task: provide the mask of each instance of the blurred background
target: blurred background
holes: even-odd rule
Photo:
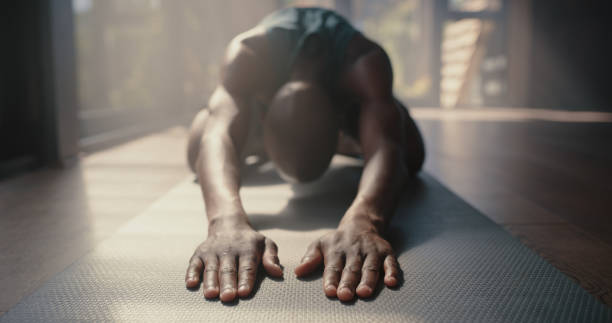
[[[611,92],[607,88],[611,58],[610,34],[605,22],[610,5],[603,1],[461,0],[350,0],[302,1],[268,0],[255,1],[81,0],[40,1],[10,1],[3,4],[2,29],[8,44],[1,54],[0,120],[1,128],[0,174],[6,175],[20,169],[64,161],[83,151],[94,150],[151,131],[186,122],[207,100],[217,80],[220,59],[229,40],[238,33],[251,27],[268,13],[278,8],[294,5],[313,5],[336,9],[368,36],[377,41],[388,51],[394,66],[396,95],[412,106],[438,107],[442,109],[502,107],[519,107],[576,110],[610,110]]]
[[[185,161],[186,129],[195,113],[204,106],[216,84],[222,55],[231,37],[250,28],[274,9],[296,5],[334,8],[387,50],[394,67],[394,93],[407,104],[423,135],[427,154],[424,170],[480,212],[516,236],[601,301],[612,306],[612,170],[612,91],[608,90],[612,71],[612,36],[609,16],[612,2],[599,0],[342,0],[298,1],[276,0],[9,0],[0,2],[2,45],[0,52],[0,287],[8,293],[0,293],[0,314],[91,249],[184,180],[193,180]],[[181,200],[170,213],[180,217]]]

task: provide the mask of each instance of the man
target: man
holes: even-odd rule
[[[319,8],[288,8],[271,14],[255,27],[232,40],[227,49],[220,82],[209,102],[209,106],[198,114],[192,124],[188,147],[189,164],[196,173],[202,190],[209,222],[208,237],[195,251],[186,273],[186,287],[197,288],[202,282],[205,298],[219,298],[224,302],[249,295],[253,288],[258,267],[261,262],[268,275],[279,277],[282,273],[275,243],[252,228],[242,205],[239,194],[242,157],[258,130],[262,130],[265,151],[283,178],[296,182],[313,181],[326,170],[334,153],[363,156],[365,164],[357,195],[335,230],[312,243],[294,273],[299,277],[305,276],[324,264],[323,287],[325,295],[347,301],[357,296],[366,298],[372,295],[381,274],[385,285],[391,287],[397,285],[399,278],[398,264],[390,245],[381,235],[393,211],[393,205],[406,179],[417,172],[423,163],[424,149],[420,134],[405,108],[392,94],[392,68],[386,53],[381,47],[358,32],[340,16],[331,11]]]

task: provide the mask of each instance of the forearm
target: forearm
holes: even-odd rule
[[[389,142],[381,145],[373,155],[366,162],[361,178],[357,195],[349,209],[341,221],[341,225],[350,222],[358,222],[361,224],[372,226],[372,229],[381,232],[389,221],[398,196],[400,192],[406,177],[405,165],[401,160],[401,152],[398,146],[393,143]]]
[[[246,223],[247,219],[239,196],[240,182],[240,169],[238,155],[235,147],[231,139],[228,135],[218,134],[204,135],[202,140],[200,154],[197,166],[197,173],[203,196],[205,203],[207,216],[210,224],[223,218],[227,219],[231,217],[238,221]]]
[[[240,153],[245,140],[248,127],[248,110],[239,107],[245,105],[245,100],[230,96],[224,89],[220,88],[213,95],[210,101],[211,114],[207,122],[202,135],[196,167],[197,174],[205,203],[207,216],[209,221],[209,229],[215,227],[217,222],[226,222],[231,225],[240,224],[249,224],[239,196],[240,182]]]
[[[359,186],[358,192],[354,201],[340,224],[359,222],[370,227],[377,232],[381,232],[389,221],[398,196],[407,177],[406,163],[404,163],[402,129],[398,111],[390,100],[386,100],[365,107],[360,136],[365,160],[365,164]]]

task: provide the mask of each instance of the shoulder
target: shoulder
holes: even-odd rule
[[[366,100],[392,96],[393,71],[389,57],[383,48],[378,44],[362,35],[357,36],[349,44],[347,49],[346,66],[342,69],[340,86],[342,87],[343,91],[361,100]]]
[[[226,49],[221,70],[221,84],[232,93],[242,93],[246,94],[255,91],[257,91],[258,87],[272,81],[267,79],[270,67],[269,52],[269,47],[265,31],[261,28],[257,27],[238,35],[232,39]]]

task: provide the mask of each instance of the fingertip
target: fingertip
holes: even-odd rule
[[[336,291],[338,299],[342,301],[349,301],[353,299],[354,295],[352,291],[347,287],[343,287]]]
[[[384,282],[387,287],[394,287],[398,285],[399,281],[398,277],[399,273],[399,267],[396,258],[392,255],[388,255],[385,259],[384,265],[385,271]]]
[[[277,258],[276,257],[272,258],[265,256],[264,257],[262,263],[265,270],[270,276],[277,277],[282,276],[282,268],[281,268]]]
[[[283,275],[283,271],[279,264],[273,264],[269,266],[268,266],[265,268],[267,273],[271,276],[274,277],[282,277]]]
[[[356,290],[356,293],[359,297],[366,298],[370,297],[373,293],[373,289],[366,285],[359,285]]]
[[[193,278],[187,278],[185,282],[187,288],[194,288],[198,287],[200,282],[199,279],[195,278],[191,277]]]
[[[398,281],[396,277],[392,276],[387,276],[384,278],[384,282],[386,286],[390,287],[394,287],[397,285]]]
[[[236,296],[236,291],[232,288],[227,288],[222,291],[220,295],[220,300],[223,302],[229,302],[234,300]]]
[[[297,277],[301,277],[308,273],[307,272],[306,269],[305,264],[302,263],[295,268],[294,272]]]
[[[210,288],[205,289],[204,294],[205,298],[210,299],[217,298],[219,295],[219,289],[214,287],[210,287]]]
[[[239,297],[248,297],[252,290],[251,287],[250,287],[246,285],[242,285],[244,286],[240,286],[237,293]]]
[[[280,265],[276,265],[275,268],[277,268],[278,277],[282,277],[283,275],[283,270],[281,266]]]
[[[337,287],[333,285],[328,285],[324,288],[324,292],[327,297],[336,297],[337,295]]]

